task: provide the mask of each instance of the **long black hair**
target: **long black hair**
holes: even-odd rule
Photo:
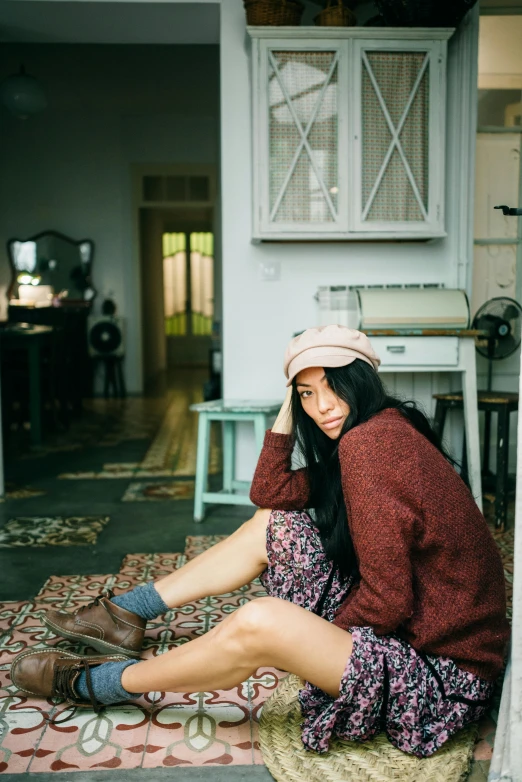
[[[358,575],[357,563],[348,524],[347,513],[342,491],[341,474],[338,450],[340,440],[345,433],[354,427],[367,421],[379,412],[387,408],[397,409],[415,428],[432,443],[453,466],[458,467],[457,463],[444,448],[423,411],[412,401],[404,401],[387,393],[379,376],[373,367],[359,359],[346,366],[324,369],[329,386],[338,397],[349,405],[350,410],[338,439],[332,440],[322,431],[304,411],[294,378],[292,400],[293,435],[308,470],[314,519],[327,555],[345,577]]]

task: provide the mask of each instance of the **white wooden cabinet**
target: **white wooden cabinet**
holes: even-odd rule
[[[252,39],[253,115],[253,240],[310,240],[428,238],[444,236],[444,194],[446,71],[447,41],[454,31],[449,29],[380,28],[248,27]]]

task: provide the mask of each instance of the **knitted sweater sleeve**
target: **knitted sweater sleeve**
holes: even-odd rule
[[[309,485],[307,472],[305,468],[293,470],[291,464],[293,445],[291,436],[275,433],[269,430],[265,434],[263,447],[256,468],[250,492],[250,500],[259,507],[277,510],[302,510],[308,507],[309,497]]]
[[[340,608],[334,622],[345,629],[355,626],[370,626],[378,636],[388,634],[397,629],[413,612],[412,568],[410,554],[414,536],[414,527],[421,511],[421,499],[416,495],[419,488],[417,459],[414,447],[407,432],[400,437],[388,427],[378,431],[371,421],[347,433],[341,442],[339,450],[343,490],[352,538],[359,566],[360,579]]]

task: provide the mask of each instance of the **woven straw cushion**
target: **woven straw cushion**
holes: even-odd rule
[[[382,733],[369,742],[360,743],[337,740],[331,742],[329,752],[321,755],[304,749],[301,739],[301,727],[302,718],[297,695],[304,683],[296,676],[290,675],[280,683],[275,693],[264,703],[260,723],[260,741],[263,758],[272,776],[279,782],[338,782],[352,780],[359,782],[387,782],[391,780],[399,782],[460,782],[466,779],[470,767],[477,730],[476,725],[469,726],[458,733],[430,758],[421,759],[406,754],[395,748]]]

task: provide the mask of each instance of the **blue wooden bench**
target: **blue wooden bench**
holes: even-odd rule
[[[252,422],[254,426],[255,439],[257,454],[261,451],[265,432],[271,421],[279,412],[282,402],[266,401],[237,401],[216,400],[191,405],[190,410],[199,413],[196,472],[194,515],[194,521],[201,522],[204,518],[206,504],[252,505],[248,495],[251,481],[239,481],[235,479],[235,423]],[[208,491],[208,471],[210,440],[210,426],[213,421],[223,422],[223,487],[221,491]]]

